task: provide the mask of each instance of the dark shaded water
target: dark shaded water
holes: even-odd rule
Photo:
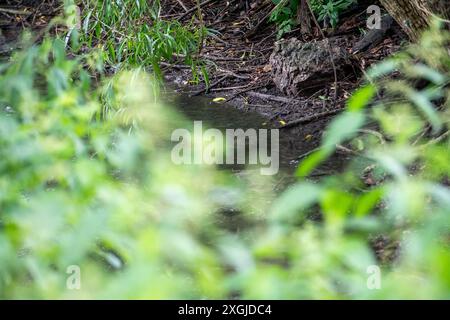
[[[258,113],[254,112],[244,112],[232,106],[213,102],[211,98],[203,97],[190,97],[186,95],[176,95],[169,98],[171,104],[175,105],[179,111],[192,121],[202,121],[205,127],[218,129],[224,132],[227,129],[270,129],[269,120]],[[299,158],[310,152],[318,147],[324,130],[329,121],[322,121],[286,130],[280,130],[279,147],[279,163],[280,169],[278,174],[274,178],[274,190],[278,190],[283,189],[295,181],[295,171],[297,167]],[[340,170],[346,160],[345,157],[334,157],[319,168],[313,175],[318,176],[328,175]],[[242,173],[243,167],[231,166],[231,170]]]

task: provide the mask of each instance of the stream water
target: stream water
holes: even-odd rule
[[[221,104],[213,102],[211,98],[205,97],[192,97],[181,94],[170,98],[171,102],[185,117],[191,121],[202,121],[206,127],[218,129],[223,132],[227,129],[271,129],[266,125],[270,121],[257,112],[245,112],[227,104]],[[274,192],[279,192],[284,189],[295,181],[295,171],[297,167],[299,158],[315,149],[319,146],[323,131],[326,127],[328,121],[321,121],[291,129],[279,131],[279,172],[275,175],[272,183]],[[343,164],[347,159],[342,156],[337,156],[332,158],[318,169],[314,174],[316,176],[328,175],[342,168]],[[241,166],[228,166],[234,173],[241,174],[247,170]]]

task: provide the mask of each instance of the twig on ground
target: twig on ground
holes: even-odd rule
[[[270,104],[265,105],[261,104],[245,104],[243,105],[247,107],[262,108],[274,108],[273,105],[268,105]]]
[[[240,91],[234,94],[234,95],[227,99],[227,102],[231,101],[238,97],[240,95],[249,92],[249,91],[258,89],[268,86],[265,84],[262,85],[254,87],[251,87]]]
[[[159,62],[160,65],[166,67],[174,68],[179,69],[191,69],[192,67],[188,65],[179,64],[175,64],[164,62]]]
[[[217,88],[210,91],[218,92],[223,91],[237,90],[247,88],[253,84],[251,83],[248,84],[240,86],[228,87],[221,88]]]
[[[187,11],[182,15],[179,18],[180,21],[190,14],[197,10],[198,7],[200,7],[200,8],[206,5],[215,1],[217,0],[207,0],[199,4],[199,6],[196,6],[192,8]]]
[[[447,131],[440,136],[434,139],[433,139],[427,143],[421,146],[421,148],[425,148],[431,145],[436,144],[442,141],[450,135],[450,131]]]
[[[190,11],[189,10],[183,2],[182,0],[177,0],[177,1],[180,5],[185,11],[186,12]]]
[[[217,69],[217,70],[221,72],[229,74],[229,75],[239,79],[246,80],[252,79],[251,78],[251,76],[245,75],[247,76],[241,75],[239,75],[232,71],[220,68],[219,66]]]
[[[191,94],[191,96],[197,96],[203,93],[207,93],[210,89],[216,86],[222,82],[227,78],[230,76],[228,74],[222,77],[218,80],[214,82],[209,86],[204,86],[206,87],[202,89]]]
[[[346,109],[344,108],[340,108],[342,109],[337,109],[321,113],[299,119],[291,122],[281,127],[280,128],[280,129],[284,129],[294,127],[299,125],[308,123],[337,114]]]
[[[12,9],[6,8],[1,8],[0,6],[0,12],[12,14],[19,15],[29,15],[30,13],[30,12],[23,10],[24,11]]]
[[[289,98],[280,96],[277,96],[255,92],[250,91],[250,92],[246,93],[251,96],[265,100],[269,100],[276,101],[284,103],[301,103],[301,101],[299,100]]]

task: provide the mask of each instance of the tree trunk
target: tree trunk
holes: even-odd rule
[[[297,13],[297,21],[300,27],[300,30],[303,35],[307,36],[311,36],[313,33],[312,23],[312,19],[310,13],[306,0],[300,0],[299,3]]]
[[[450,17],[450,0],[380,0],[382,4],[393,18],[398,22],[403,29],[413,41],[418,40],[419,37],[422,31],[428,27],[433,15],[445,20],[447,25]]]

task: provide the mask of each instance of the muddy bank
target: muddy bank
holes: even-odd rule
[[[161,62],[166,81],[176,85],[178,90],[193,96],[220,97],[240,110],[257,112],[267,117],[269,126],[289,128],[295,132],[297,126],[319,121],[317,126],[322,129],[332,116],[336,115],[345,106],[345,102],[355,88],[362,82],[364,69],[397,51],[406,37],[395,23],[391,23],[387,29],[373,38],[366,36],[371,33],[366,28],[367,15],[366,10],[374,1],[362,0],[341,15],[339,26],[334,30],[326,26],[314,27],[312,34],[306,35],[296,28],[278,40],[276,26],[268,20],[274,7],[271,0],[233,1],[203,1],[201,8],[204,26],[210,30],[197,57],[208,71],[210,86],[204,83],[192,84],[192,73],[190,67],[184,64],[184,57],[174,56],[172,60]],[[39,33],[61,9],[57,0],[38,1],[30,0],[8,0],[0,6],[0,54],[4,60],[17,46],[17,39],[23,29],[30,29]],[[173,19],[195,28],[199,25],[195,0],[183,0],[184,9],[177,0],[162,0],[160,16],[164,19]]]
[[[44,1],[30,0],[5,0],[0,3],[0,61],[6,61],[15,49],[20,49],[22,46],[20,39],[24,30],[32,31],[34,35],[33,41],[38,42],[42,39],[43,32],[53,18],[60,14],[62,9],[62,4],[57,0],[48,0]]]

